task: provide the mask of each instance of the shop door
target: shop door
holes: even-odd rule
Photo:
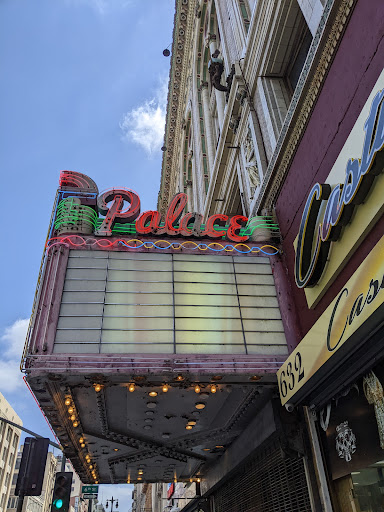
[[[214,512],[310,512],[311,509],[303,460],[284,458],[278,439],[274,440],[253,459],[242,467],[237,474],[224,484],[213,494]]]

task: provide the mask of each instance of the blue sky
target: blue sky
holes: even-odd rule
[[[175,0],[15,0],[1,0],[0,5],[0,92],[1,104],[0,127],[0,165],[2,180],[2,209],[7,221],[3,222],[1,262],[2,306],[0,310],[0,390],[23,420],[25,426],[43,435],[52,437],[44,420],[22,380],[18,367],[32,305],[40,263],[60,170],[67,169],[86,173],[95,180],[100,190],[113,186],[124,186],[135,189],[141,197],[142,209],[155,209],[160,178],[166,94],[170,62],[161,51],[171,43]],[[115,485],[112,492],[103,490],[104,498],[123,492],[122,497],[129,494],[127,487],[122,492]],[[125,498],[120,510],[126,512],[128,503]]]

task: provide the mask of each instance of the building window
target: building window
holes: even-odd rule
[[[266,59],[260,71],[257,95],[255,99],[259,116],[263,121],[266,127],[262,131],[268,135],[265,143],[268,155],[273,152],[285,119],[291,100],[302,70],[312,41],[312,36],[297,1],[293,0],[289,2],[280,2],[278,11],[275,15],[271,27],[267,47],[265,51]]]
[[[8,427],[6,440],[9,442],[11,441],[12,431],[11,427]]]
[[[296,87],[310,47],[312,42],[312,36],[310,31],[306,23],[302,25],[301,33],[298,36],[296,48],[294,52],[291,57],[287,70],[286,78],[291,94],[293,94],[293,92]]]
[[[248,12],[247,6],[245,0],[238,0],[239,4],[240,11],[243,21],[246,34],[247,33],[248,33],[250,22],[250,16]]]

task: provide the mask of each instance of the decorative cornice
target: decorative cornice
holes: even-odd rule
[[[167,148],[163,155],[160,188],[157,207],[159,212],[163,215],[167,207],[171,180],[171,171],[176,165],[176,160],[178,155],[177,144],[175,148],[175,142],[180,140],[179,134],[182,129],[182,119],[184,112],[184,106],[186,98],[187,82],[190,71],[190,65],[194,24],[196,13],[197,0],[176,0],[170,74],[168,94],[165,133],[165,139],[164,144]]]
[[[259,195],[252,208],[252,215],[259,211],[272,211],[278,195],[289,169],[299,143],[304,133],[306,126],[320,93],[329,69],[339,45],[341,36],[348,22],[357,0],[328,0],[325,6],[321,20],[310,49],[291,102],[273,155],[268,167]]]

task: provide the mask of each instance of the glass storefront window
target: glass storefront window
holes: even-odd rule
[[[351,474],[353,485],[353,490],[355,498],[359,506],[359,512],[384,512],[384,460],[383,460],[359,471],[353,472]]]

